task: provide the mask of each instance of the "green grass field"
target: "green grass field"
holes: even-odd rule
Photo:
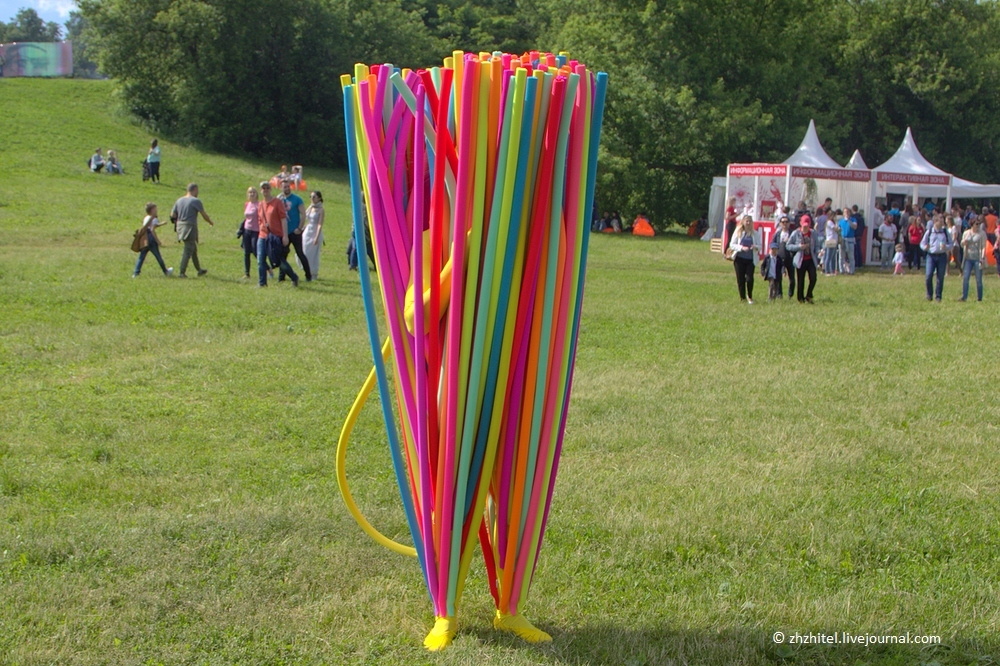
[[[985,303],[958,303],[960,279],[948,278],[944,303],[925,303],[922,277],[876,274],[820,279],[814,307],[789,302],[740,306],[731,267],[701,243],[674,238],[593,237],[575,386],[553,512],[526,614],[555,639],[538,648],[495,633],[482,564],[473,565],[455,645],[438,656],[420,646],[434,619],[417,564],[372,543],[348,515],[336,485],[335,444],[344,417],[371,364],[357,275],[345,269],[349,208],[345,174],[306,167],[306,179],[327,196],[327,241],[319,280],[296,289],[286,284],[259,291],[242,279],[242,254],[235,237],[246,187],[274,173],[279,165],[215,155],[163,141],[163,186],[141,183],[139,167],[151,135],[117,114],[108,82],[0,80],[0,645],[0,664],[994,664],[1000,662],[1000,462],[995,353],[1000,281],[989,274]],[[167,280],[150,263],[139,279],[129,279],[135,257],[128,247],[147,200],[167,208],[194,179],[216,228],[201,227],[205,278]],[[375,400],[364,411],[348,456],[348,475],[364,512],[387,534],[408,538]],[[941,635],[940,646],[775,645],[775,632]],[[84,164],[97,145],[120,151],[128,176],[91,175]],[[163,231],[167,263],[177,267],[181,248]]]

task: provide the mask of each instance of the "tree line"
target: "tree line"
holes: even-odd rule
[[[856,147],[872,167],[891,156],[909,125],[926,157],[948,171],[979,182],[1000,182],[994,147],[1000,135],[1000,11],[993,0],[536,0],[284,0],[80,0],[81,37],[104,73],[114,77],[126,107],[158,131],[214,149],[333,166],[345,163],[339,76],[358,62],[387,62],[414,67],[435,65],[451,50],[488,51],[562,50],[611,76],[597,195],[600,207],[632,215],[644,209],[657,226],[692,220],[706,209],[709,183],[731,161],[782,160],[797,146],[811,117],[828,152],[843,164]]]

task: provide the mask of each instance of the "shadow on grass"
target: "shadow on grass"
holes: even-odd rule
[[[632,628],[610,625],[588,625],[561,632],[540,622],[539,627],[553,633],[554,642],[537,646],[529,645],[510,635],[483,629],[474,632],[483,644],[522,652],[531,651],[539,663],[555,663],[650,666],[664,664],[843,664],[855,666],[870,664],[910,665],[915,664],[996,664],[994,655],[1000,645],[965,639],[943,640],[941,645],[829,645],[817,644],[797,645],[775,644],[772,631],[741,627],[712,630],[642,627]],[[833,629],[824,632],[832,635]]]

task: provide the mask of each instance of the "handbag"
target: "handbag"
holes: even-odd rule
[[[134,234],[134,238],[131,246],[132,252],[140,252],[148,247],[149,242],[147,230],[146,226],[141,226]]]

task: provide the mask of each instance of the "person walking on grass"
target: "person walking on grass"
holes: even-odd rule
[[[176,229],[179,243],[183,241],[184,247],[180,264],[179,278],[186,278],[187,262],[192,261],[199,277],[208,273],[207,269],[202,269],[197,255],[198,237],[198,215],[200,214],[211,227],[215,225],[205,211],[203,204],[198,197],[199,189],[197,184],[191,183],[187,187],[185,196],[178,199],[173,206],[170,218],[176,222]]]
[[[793,264],[796,268],[797,274],[797,290],[799,302],[812,304],[814,287],[816,280],[816,267],[813,255],[813,233],[809,222],[803,219],[800,228],[793,232],[787,244],[788,250],[794,253]],[[809,276],[808,293],[805,289],[805,275]]]
[[[793,298],[795,293],[795,276],[792,255],[787,248],[787,244],[793,232],[790,229],[790,220],[788,216],[782,216],[779,222],[779,227],[775,232],[774,241],[778,247],[777,253],[782,274],[787,272],[788,278],[788,291],[789,299]],[[777,283],[778,291],[777,295],[779,299],[783,298],[782,283],[783,275],[780,275]]]
[[[258,222],[259,228],[257,250],[259,287],[267,287],[267,268],[269,259],[272,264],[280,267],[280,273],[288,275],[296,288],[300,280],[287,261],[287,248],[290,241],[286,223],[288,217],[284,201],[272,196],[271,184],[265,181],[259,184],[264,199],[258,203]]]
[[[247,199],[245,203],[241,242],[244,253],[244,279],[250,279],[250,256],[256,257],[259,234],[259,197],[256,188],[250,187],[247,191]]]
[[[139,277],[143,263],[148,253],[152,253],[154,257],[157,261],[164,275],[168,277],[173,274],[173,268],[166,267],[159,250],[160,242],[155,232],[156,227],[161,226],[166,224],[166,222],[160,222],[158,218],[156,204],[150,202],[145,205],[146,216],[143,221],[142,229],[147,236],[147,246],[140,251],[133,273],[132,277],[135,278]]]
[[[952,248],[951,237],[944,225],[942,215],[935,215],[932,225],[928,227],[918,245],[918,250],[926,253],[926,297],[928,301],[933,299],[940,302],[942,298],[944,278],[950,252]],[[936,291],[934,288],[934,276],[937,272]]]
[[[160,173],[161,151],[158,145],[158,139],[154,139],[151,143],[151,146],[147,156],[147,162],[149,166],[149,175],[151,182],[160,183]]]
[[[768,282],[769,287],[768,302],[772,302],[776,299],[782,298],[781,293],[781,284],[783,272],[782,262],[779,253],[779,245],[776,240],[771,242],[768,255],[766,255],[761,263],[760,268],[762,277]]]
[[[894,267],[893,275],[904,275],[903,264],[905,260],[905,245],[899,242],[895,247],[895,253],[892,260]]]
[[[985,260],[985,256],[987,240],[982,228],[981,220],[977,218],[972,223],[972,227],[963,234],[960,245],[963,251],[963,284],[961,301],[967,301],[970,277],[974,271],[976,277],[977,295],[977,300],[982,302],[983,294],[982,267]]]
[[[758,260],[761,243],[759,232],[753,230],[753,218],[747,214],[735,230],[729,246],[732,252],[736,274],[738,290],[741,302],[745,302],[752,305],[754,270]]]
[[[323,225],[325,217],[322,193],[317,190],[310,194],[311,204],[306,210],[306,225],[302,235],[303,249],[308,260],[308,264],[312,272],[311,279],[316,280],[318,276],[320,257],[320,251],[323,244]]]
[[[282,194],[280,198],[286,208],[286,218],[288,242],[285,246],[284,252],[286,260],[291,249],[295,249],[296,255],[303,270],[307,283],[313,279],[312,271],[306,255],[303,250],[302,235],[303,231],[302,222],[305,215],[304,201],[296,194],[291,191],[291,182],[287,178],[282,181]],[[279,270],[279,282],[284,280],[285,273]]]

